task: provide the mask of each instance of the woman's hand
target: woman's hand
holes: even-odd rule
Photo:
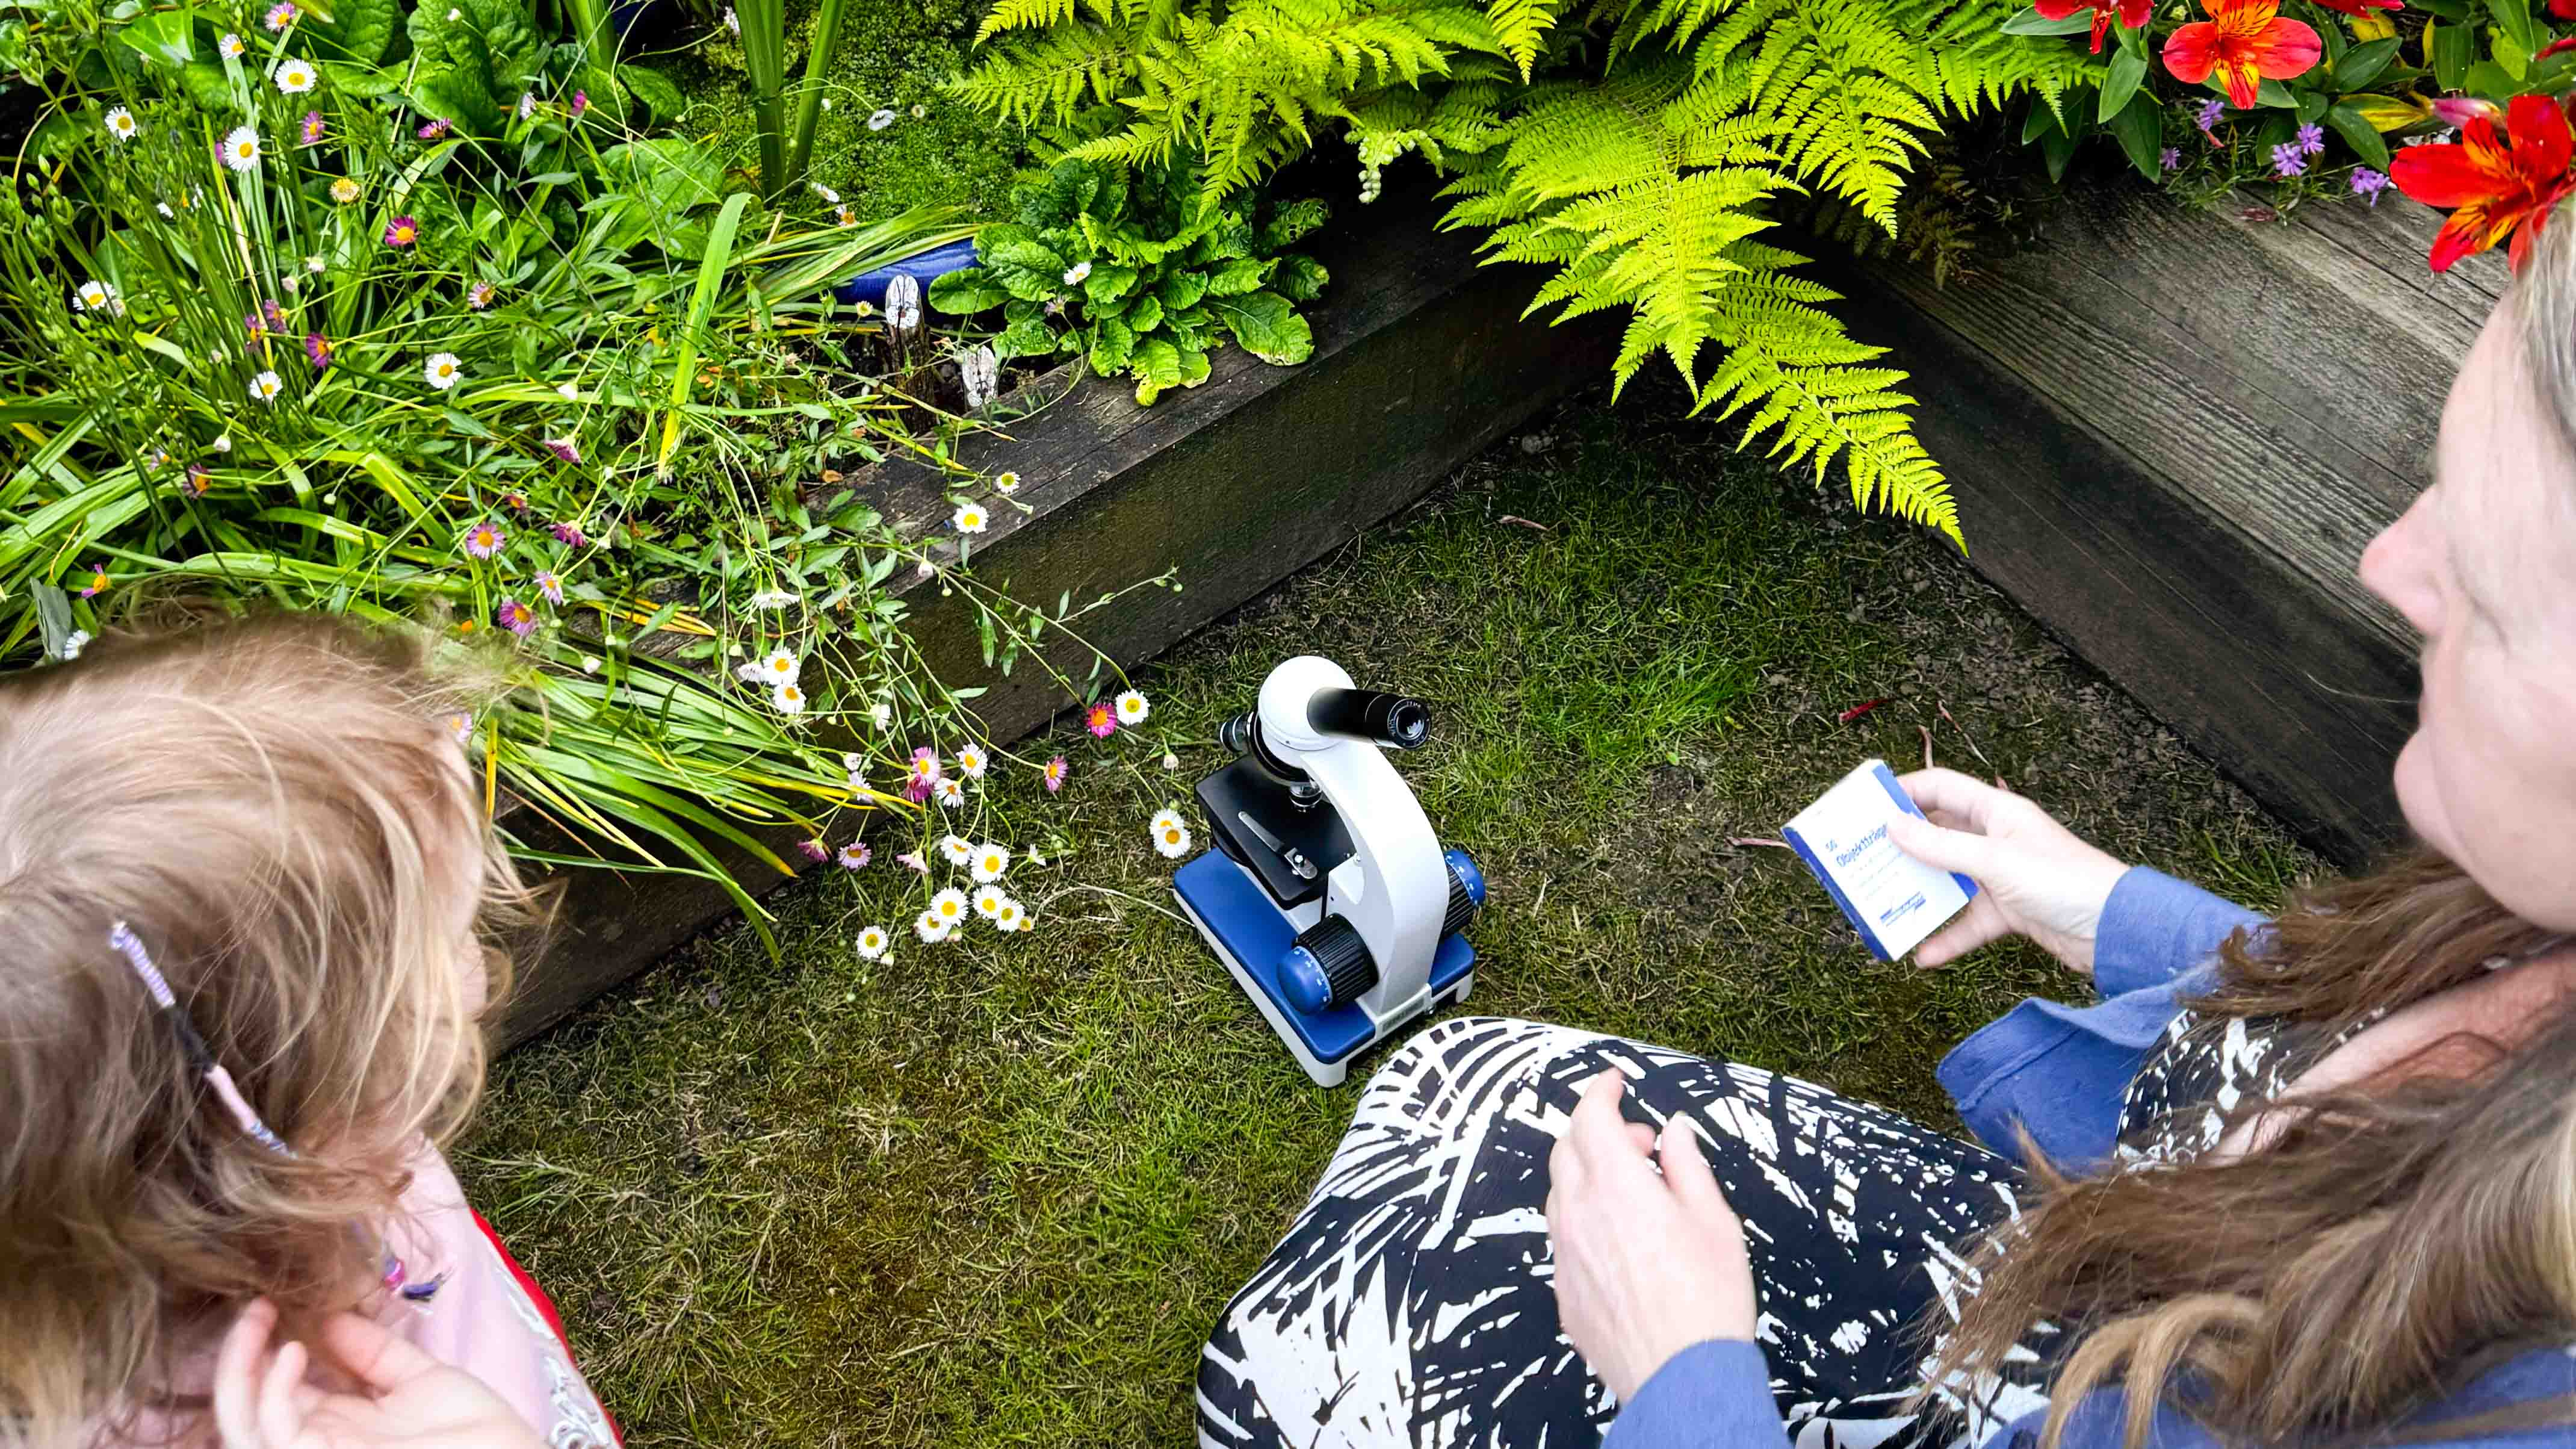
[[[1660,1138],[1661,1175],[1653,1165],[1658,1141],[1649,1127],[1626,1122],[1618,1112],[1626,1078],[1612,1069],[1587,1082],[1570,1123],[1549,1157],[1551,1187],[1545,1208],[1554,1255],[1554,1280],[1563,1331],[1620,1402],[1627,1403],[1668,1359],[1699,1342],[1754,1338],[1755,1292],[1740,1223],[1719,1189],[1688,1119],[1676,1113]]]
[[[333,1361],[361,1386],[357,1393],[332,1393],[307,1383],[308,1352],[300,1341],[269,1349],[279,1314],[270,1300],[258,1299],[244,1309],[219,1349],[213,1387],[215,1416],[222,1449],[544,1449],[537,1433],[482,1381],[427,1354],[373,1321],[352,1313],[336,1314],[322,1329],[321,1344]]]
[[[1959,916],[1916,948],[1915,961],[1925,968],[1945,964],[1995,940],[2018,934],[2031,938],[2069,968],[2090,976],[2100,916],[2126,865],[2074,835],[2036,804],[2018,794],[1947,769],[1932,768],[1907,774],[1899,781],[1931,823],[1900,816],[1890,826],[1890,839],[1907,854],[1927,864],[1973,878],[1981,889]]]

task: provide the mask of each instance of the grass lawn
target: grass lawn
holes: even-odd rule
[[[1313,1089],[1168,902],[1169,866],[1150,852],[1142,822],[1220,760],[1213,746],[1183,749],[1180,773],[1084,767],[1100,750],[1067,734],[1078,772],[1047,819],[1071,850],[1011,877],[1042,923],[1033,936],[930,949],[902,936],[894,965],[859,963],[849,947],[858,923],[910,919],[900,871],[806,881],[777,897],[783,961],[740,928],[717,933],[505,1061],[461,1166],[479,1203],[565,1309],[584,1362],[636,1445],[1174,1445],[1190,1442],[1193,1362],[1205,1329],[1290,1218],[1340,1133],[1355,1092]],[[1873,963],[1793,856],[1729,839],[1764,835],[1862,757],[1919,762],[1927,726],[1944,762],[2001,773],[2109,848],[2264,904],[2310,863],[2273,822],[1923,536],[1784,481],[1644,385],[1614,414],[1595,396],[1491,450],[1416,510],[1142,672],[1157,715],[1201,739],[1286,654],[1323,652],[1361,679],[1435,701],[1435,743],[1402,763],[1437,828],[1483,863],[1495,896],[1472,935],[1483,957],[1473,1009],[1574,1022],[1796,1073],[1952,1123],[1929,1071],[1940,1050],[2023,994],[2073,988],[2035,952],[2008,948],[1939,974]],[[1889,701],[1848,725],[1837,714],[1874,697]]]

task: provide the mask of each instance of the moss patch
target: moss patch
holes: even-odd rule
[[[960,205],[987,216],[1005,212],[1013,173],[1027,161],[1024,133],[976,112],[947,94],[944,83],[964,72],[986,0],[849,0],[827,83],[830,108],[819,117],[809,177],[841,195],[864,223],[919,205]],[[692,103],[681,127],[740,174],[757,170],[758,153],[750,91],[737,41],[717,30],[702,44],[664,62]],[[802,71],[815,11],[811,2],[789,6],[787,51],[791,83]],[[884,129],[871,130],[867,120],[882,109],[895,113]],[[820,205],[810,196],[795,204]]]
[[[1033,937],[930,950],[902,937],[894,965],[858,963],[849,946],[858,923],[910,918],[897,873],[804,882],[780,899],[780,963],[740,929],[716,934],[505,1061],[462,1167],[479,1203],[564,1306],[587,1367],[638,1445],[1176,1444],[1190,1442],[1194,1354],[1222,1304],[1283,1230],[1340,1134],[1355,1093],[1311,1088],[1194,934],[1168,912],[1168,866],[1149,852],[1142,821],[1220,759],[1211,747],[1185,751],[1179,774],[1077,771],[1052,819],[1073,857],[1012,876],[1043,922]],[[1998,771],[2114,851],[2267,900],[2308,863],[2272,822],[1921,534],[1866,520],[1736,455],[1666,398],[1636,397],[1614,416],[1593,399],[1479,459],[1420,510],[1178,649],[1140,682],[1192,738],[1244,703],[1276,659],[1310,650],[1437,703],[1436,743],[1403,763],[1436,826],[1483,862],[1496,894],[1473,935],[1483,958],[1473,1010],[1569,1021],[1789,1071],[1950,1123],[1929,1069],[1940,1051],[2024,993],[2075,986],[2029,949],[2001,949],[1943,973],[1874,964],[1793,856],[1728,838],[1764,835],[1863,756],[1919,761],[1926,726],[1945,762]],[[1837,713],[1879,697],[1891,701],[1848,725]]]

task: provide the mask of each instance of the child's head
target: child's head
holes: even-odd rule
[[[0,1444],[26,1434],[40,1443],[161,1383],[241,1301],[265,1292],[296,1310],[345,1305],[373,1283],[411,1143],[452,1135],[472,1107],[486,1062],[477,1014],[507,983],[490,980],[477,926],[523,897],[483,818],[482,797],[416,636],[282,616],[102,640],[77,663],[0,678],[0,1345]],[[210,1052],[295,1156],[266,1151],[217,1104],[109,931],[128,922]]]

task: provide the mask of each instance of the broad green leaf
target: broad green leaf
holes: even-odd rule
[[[673,218],[697,206],[712,204],[720,198],[723,171],[720,163],[695,143],[675,137],[661,137],[610,146],[599,155],[604,172],[639,201],[648,215],[657,220]]]
[[[400,87],[401,77],[395,72],[368,65],[329,61],[321,62],[321,70],[332,89],[344,95],[359,98],[374,98],[394,93]]]
[[[1217,269],[1209,279],[1208,294],[1213,297],[1238,296],[1253,292],[1262,286],[1272,265],[1269,261],[1256,258],[1246,258],[1226,263]]]
[[[1125,297],[1134,287],[1139,273],[1134,267],[1118,264],[1096,264],[1083,282],[1084,293],[1093,303],[1110,303]]]
[[[1239,297],[1211,299],[1209,306],[1218,319],[1245,349],[1268,364],[1287,366],[1304,362],[1312,356],[1313,346],[1310,326],[1287,299],[1273,292],[1258,291]]]
[[[627,90],[656,120],[667,124],[676,120],[687,108],[689,102],[676,83],[659,70],[623,62],[617,67],[616,76]]]
[[[993,341],[997,358],[1005,359],[1024,356],[1042,356],[1057,350],[1058,338],[1041,315],[1022,319],[1009,324]]]
[[[1159,296],[1168,312],[1178,312],[1196,305],[1208,291],[1208,280],[1205,273],[1197,270],[1177,270],[1166,275],[1159,289]]]
[[[327,19],[318,15],[298,23],[296,34],[312,43],[314,56],[325,61],[344,60],[371,68],[382,59],[402,13],[399,0],[331,0]]]
[[[234,108],[235,102],[231,81],[219,64],[207,61],[194,61],[180,68],[179,79],[182,88],[199,107],[218,114]]]
[[[1181,370],[1179,383],[1184,388],[1195,388],[1206,381],[1212,370],[1209,354],[1203,350],[1185,349],[1179,352]]]
[[[2390,165],[2390,152],[2379,130],[2354,102],[2346,101],[2332,107],[2327,114],[2327,122],[2364,163],[2383,171]]]
[[[2128,105],[2108,122],[2108,129],[2135,167],[2151,181],[2161,177],[2160,153],[2163,147],[2162,110],[2151,94],[2138,93],[2133,95]]]
[[[1313,258],[1303,254],[1291,254],[1279,259],[1271,280],[1271,288],[1295,302],[1310,302],[1319,298],[1331,278],[1328,270]]]
[[[2096,119],[2107,124],[2119,115],[2137,93],[2148,69],[2148,60],[2143,51],[2122,47],[2110,61],[2099,97]]]
[[[1182,374],[1179,351],[1170,343],[1157,338],[1140,344],[1135,350],[1131,366],[1138,380],[1135,396],[1138,404],[1150,406],[1163,391],[1180,384]]]
[[[2530,56],[2544,43],[2536,26],[2531,0],[2493,0],[2489,7],[2500,33],[2496,59],[2518,79],[2523,68],[2505,60],[2503,53],[2506,43],[2519,54],[2526,66]]]
[[[1123,319],[1132,330],[1140,335],[1154,331],[1163,321],[1163,307],[1159,297],[1151,294],[1139,295],[1128,307]]]
[[[935,277],[926,290],[926,300],[934,310],[956,315],[973,315],[1003,304],[1011,295],[988,271],[979,267],[967,267]]]
[[[2010,17],[2000,27],[2004,34],[2019,36],[2059,36],[2088,35],[2091,27],[2091,11],[2086,9],[2059,19],[2048,19],[2033,6]]]
[[[2468,70],[2476,61],[2476,34],[2468,24],[2427,22],[2424,44],[2438,85],[2445,91],[2457,91],[2463,83]]]
[[[175,68],[184,66],[195,59],[193,33],[194,13],[186,8],[153,12],[117,30],[118,39],[138,53],[157,63]]]
[[[1124,323],[1113,319],[1100,322],[1094,330],[1094,340],[1089,353],[1089,362],[1094,372],[1101,376],[1113,375],[1127,367],[1137,352],[1136,333]]]
[[[1051,277],[1059,283],[1067,265],[1061,255],[1034,238],[1022,240],[1004,240],[988,248],[979,242],[978,257],[988,265],[1000,264]]]
[[[2391,37],[2354,44],[2333,67],[2334,80],[2338,86],[2349,91],[2363,90],[2377,80],[2395,58],[2402,42],[2398,37]]]
[[[2429,119],[2431,112],[2424,106],[2400,98],[2375,95],[2346,96],[2334,109],[2348,110],[2380,133],[2394,132]]]

